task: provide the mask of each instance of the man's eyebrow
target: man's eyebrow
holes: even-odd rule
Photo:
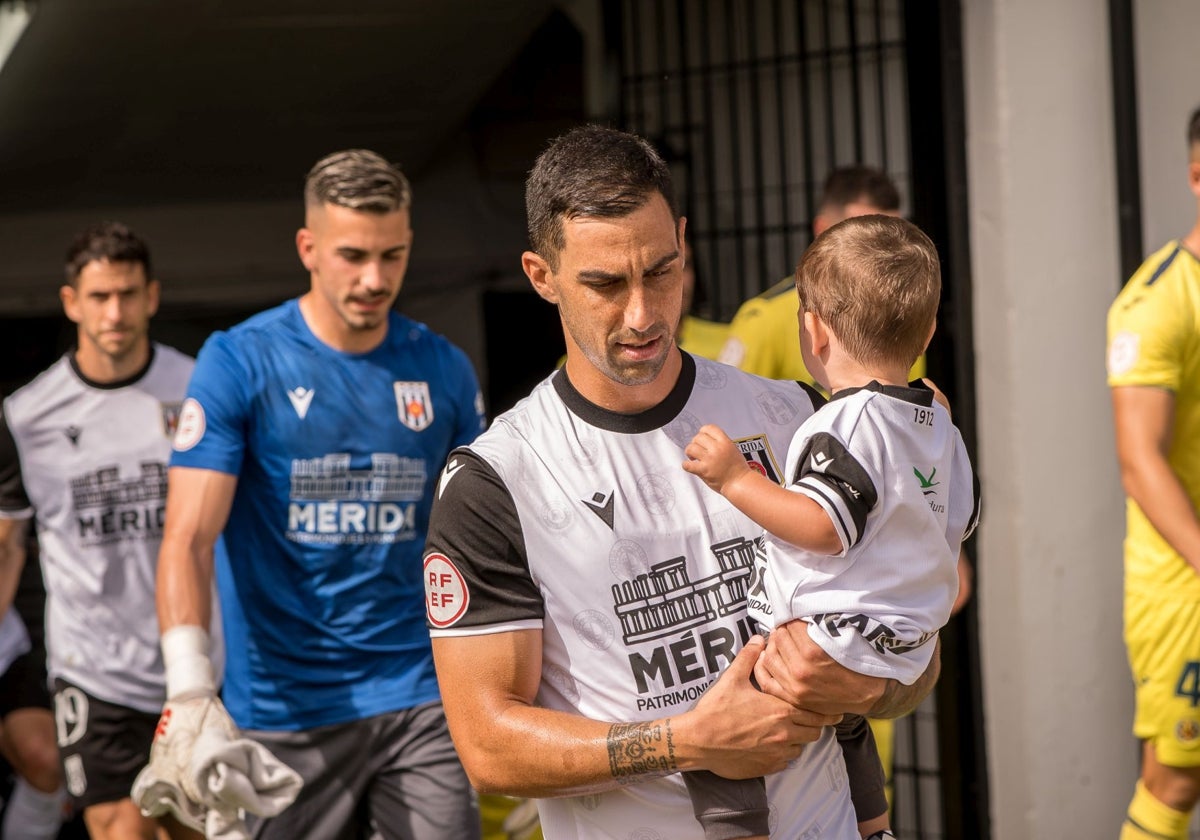
[[[350,245],[342,245],[335,248],[336,252],[343,254],[365,254],[369,252],[368,249]],[[405,243],[400,243],[384,249],[381,253],[388,254],[405,251],[408,247]]]
[[[577,275],[580,279],[613,282],[618,282],[625,279],[626,275],[621,272],[610,272],[599,269],[583,269]]]
[[[610,272],[599,269],[583,269],[576,275],[581,279],[615,282],[624,280],[627,276],[621,272]],[[660,258],[647,268],[647,273],[652,273],[662,268],[679,257],[681,253],[677,250]]]
[[[652,272],[662,268],[669,263],[680,257],[680,252],[677,250],[663,257],[647,268],[648,272]]]

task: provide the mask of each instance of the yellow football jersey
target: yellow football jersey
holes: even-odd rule
[[[718,357],[719,361],[736,366],[747,372],[775,379],[789,379],[815,384],[802,360],[799,337],[798,298],[792,278],[786,278],[757,297],[752,298],[741,305],[729,327],[729,335]],[[910,381],[924,377],[926,369],[925,358],[922,354],[909,373]]]
[[[682,319],[677,337],[677,342],[682,350],[697,356],[715,360],[723,347],[729,331],[729,324],[708,320],[688,315]]]
[[[1172,443],[1167,460],[1186,490],[1194,508],[1200,509],[1200,259],[1173,241],[1148,258],[1124,287],[1110,308],[1107,323],[1107,378],[1109,386],[1146,386],[1166,389],[1174,393],[1175,408]],[[1200,597],[1200,578],[1158,533],[1135,502],[1128,500],[1125,548],[1126,586],[1143,592],[1148,588],[1190,599]]]

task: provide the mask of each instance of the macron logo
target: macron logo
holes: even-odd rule
[[[287,395],[297,415],[301,420],[305,419],[307,413],[315,393],[315,389],[307,389],[302,386],[299,386],[294,389],[288,390]]]
[[[441,498],[445,488],[453,476],[465,465],[454,459],[447,463],[438,484],[438,497]]]
[[[824,474],[829,466],[834,460],[824,452],[813,452],[811,456],[810,466],[812,471]]]
[[[601,492],[595,492],[590,500],[580,500],[601,519],[610,529],[614,529],[614,503],[615,493],[611,492],[606,495]]]

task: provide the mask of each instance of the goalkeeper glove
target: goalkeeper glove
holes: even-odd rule
[[[198,626],[175,626],[162,635],[168,699],[157,727],[149,764],[137,775],[131,795],[145,816],[157,817],[170,812],[183,823],[200,831],[207,815],[210,830],[223,837],[238,837],[244,834],[241,809],[262,816],[274,816],[292,803],[302,786],[302,779],[261,745],[241,736],[216,694],[208,650],[208,634]]]

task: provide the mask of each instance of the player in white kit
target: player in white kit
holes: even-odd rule
[[[193,363],[191,357],[149,340],[148,327],[160,299],[146,244],[120,223],[101,223],[81,233],[68,250],[61,298],[66,314],[77,326],[77,346],[4,402],[1,434],[10,436],[17,458],[0,464],[0,517],[11,530],[36,522],[46,589],[46,646],[65,781],[93,839],[154,838],[159,822],[143,817],[130,799],[131,783],[147,759],[166,690],[154,604],[155,572],[165,510],[166,470],[175,424]],[[195,833],[169,819],[162,822],[173,837],[196,837]],[[219,640],[213,655],[221,659]]]
[[[758,527],[677,465],[703,417],[718,420],[744,443],[743,456],[777,477],[783,474],[777,456],[814,408],[810,394],[795,383],[768,381],[679,351],[673,334],[681,309],[683,220],[675,212],[669,172],[657,153],[639,137],[591,125],[557,138],[533,167],[526,196],[532,247],[522,260],[536,292],[559,307],[568,348],[566,364],[469,446],[453,452],[438,484],[425,555],[427,609],[444,703],[456,745],[477,790],[537,797],[543,830],[553,838],[701,838],[679,770],[706,769],[741,778],[766,774],[775,837],[858,838],[843,760],[829,725],[845,713],[911,708],[930,688],[937,666],[915,687],[860,676],[840,667],[802,634],[788,641],[786,628],[766,651],[748,624],[745,599]],[[799,680],[780,655],[783,646],[820,676]],[[757,690],[749,678],[757,663],[758,680],[775,695]]]

